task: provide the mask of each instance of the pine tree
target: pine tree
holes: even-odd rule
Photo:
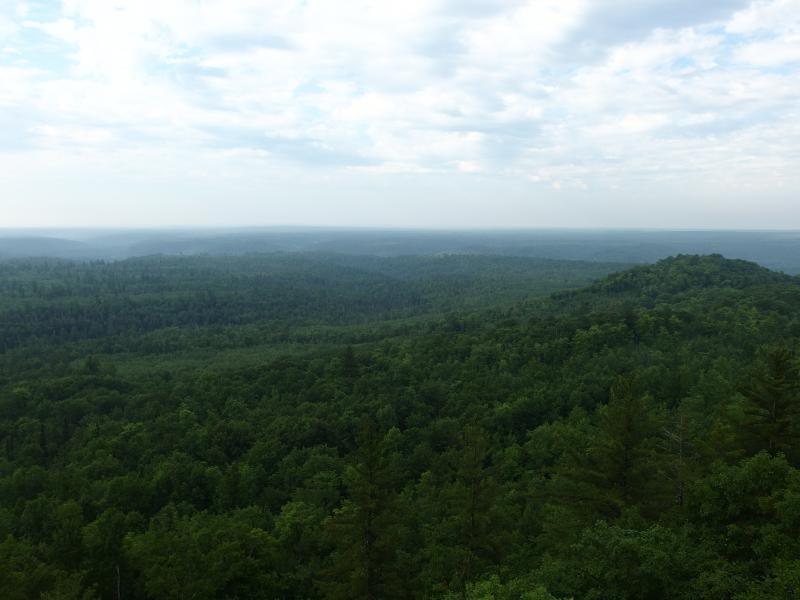
[[[573,511],[581,512],[588,523],[599,517],[610,518],[618,517],[626,506],[654,503],[661,499],[655,477],[659,460],[655,450],[657,443],[657,423],[647,398],[633,394],[630,382],[620,377],[611,388],[609,403],[598,410],[599,421],[597,431],[583,452],[577,449],[566,457],[555,469],[555,477],[550,487],[551,497],[564,503]]]
[[[393,571],[394,547],[392,538],[395,516],[392,511],[395,499],[390,464],[384,451],[384,437],[379,431],[374,421],[370,419],[362,423],[357,439],[358,446],[352,463],[345,473],[348,497],[340,508],[335,511],[328,524],[328,532],[334,547],[331,566],[324,581],[319,584],[326,597],[331,599],[374,600],[385,598],[398,597],[396,576]]]
[[[457,462],[456,480],[451,489],[452,509],[457,527],[457,546],[461,559],[459,572],[456,577],[459,588],[465,593],[467,583],[472,582],[483,559],[494,550],[493,538],[499,541],[500,533],[493,528],[493,513],[498,492],[496,483],[487,470],[486,465],[488,442],[482,429],[468,426],[463,431]]]
[[[765,450],[774,455],[778,453],[790,454],[798,441],[798,431],[795,421],[800,413],[800,375],[791,353],[786,347],[780,346],[768,351],[764,362],[748,384],[741,389],[746,401],[744,425],[748,444],[753,452]]]
[[[679,506],[684,505],[687,484],[693,476],[696,466],[697,453],[694,449],[691,441],[690,420],[684,412],[677,412],[661,430],[661,438],[658,445],[664,459],[661,472],[662,476],[666,479],[672,489],[675,503]]]

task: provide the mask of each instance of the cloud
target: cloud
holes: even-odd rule
[[[764,32],[768,33],[779,32],[787,30],[796,30],[800,21],[800,2],[796,0],[756,0],[746,8],[735,13],[725,26],[725,30],[729,33],[746,35]]]
[[[673,2],[621,0],[599,3],[582,0],[410,0],[398,3],[353,0],[346,2],[241,0],[198,2],[187,0],[66,0],[43,7],[0,0],[0,34],[7,40],[0,55],[0,124],[14,129],[0,141],[0,160],[8,164],[27,158],[41,164],[78,151],[84,162],[68,163],[90,181],[93,168],[113,171],[114,160],[136,162],[119,166],[120,173],[162,171],[165,164],[207,180],[248,179],[264,187],[263,173],[291,173],[312,182],[328,178],[453,176],[456,182],[490,181],[499,189],[560,189],[559,196],[591,193],[610,200],[621,190],[660,191],[685,186],[722,193],[748,181],[756,190],[797,185],[797,103],[800,96],[800,0]],[[181,160],[164,163],[165,151]],[[330,192],[330,185],[320,183],[319,194]]]
[[[790,63],[800,62],[800,34],[790,34],[777,39],[749,44],[738,50],[735,55],[737,61],[760,67],[775,67]]]
[[[728,33],[744,36],[745,40],[736,50],[734,55],[735,61],[757,67],[778,67],[788,63],[800,63],[800,0],[775,0],[771,2],[757,1],[746,9],[736,13],[727,24],[725,29]]]
[[[657,29],[678,29],[703,25],[714,22],[724,22],[735,10],[745,8],[748,4],[748,0],[706,0],[700,3],[693,0],[672,0],[668,3],[661,0],[613,0],[605,2],[592,3],[583,25],[569,41],[574,42],[605,45],[631,42],[645,37]]]
[[[1,14],[0,15],[0,37],[5,38],[10,37],[15,34],[16,34],[19,28],[17,24],[9,18]]]

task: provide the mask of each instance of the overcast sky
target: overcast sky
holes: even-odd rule
[[[661,227],[800,228],[800,0],[296,0],[90,0],[30,1],[0,0],[0,226],[274,225],[285,224],[453,227]]]

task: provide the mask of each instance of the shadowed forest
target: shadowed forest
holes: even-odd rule
[[[208,256],[149,256],[112,262],[22,258],[0,261],[0,596],[5,599],[401,599],[786,599],[800,593],[800,278],[720,255],[678,255],[645,265],[486,255],[368,256],[311,252]]]

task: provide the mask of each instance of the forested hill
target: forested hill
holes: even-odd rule
[[[0,385],[0,594],[4,598],[112,598],[155,599],[273,598],[614,599],[782,599],[796,597],[800,586],[800,290],[799,280],[718,256],[681,256],[604,277],[576,292],[561,292],[544,302],[509,303],[507,294],[492,295],[495,285],[467,287],[492,302],[414,316],[415,324],[341,321],[314,325],[303,346],[288,352],[281,342],[232,348],[242,324],[220,324],[211,337],[196,337],[194,324],[157,330],[162,343],[186,334],[178,348],[204,340],[204,361],[176,366],[172,355],[142,342],[155,333],[109,333],[97,338],[36,338],[3,353]],[[391,278],[396,298],[422,293],[409,273]],[[2,300],[11,306],[22,296],[5,294]],[[115,282],[116,273],[87,285]],[[300,340],[299,328],[283,332]],[[129,369],[132,354],[142,369]]]
[[[742,260],[730,260],[718,255],[699,256],[687,255],[680,255],[659,261],[657,264],[638,267],[618,273],[603,279],[589,286],[588,291],[610,295],[625,294],[636,297],[644,296],[650,298],[677,293],[699,288],[736,288],[741,289],[763,285],[789,283],[799,283],[800,279],[771,271],[754,263]]]
[[[115,262],[75,262],[53,259],[29,259],[0,262],[0,351],[23,346],[45,346],[44,351],[71,341],[94,340],[95,347],[83,346],[82,352],[97,353],[99,349],[130,351],[171,351],[209,343],[234,347],[270,343],[291,337],[298,327],[368,324],[395,319],[416,318],[448,311],[508,305],[529,297],[542,297],[554,291],[580,287],[622,267],[618,264],[594,263],[526,258],[456,255],[386,258],[313,253],[275,253],[240,256],[155,256]]]

